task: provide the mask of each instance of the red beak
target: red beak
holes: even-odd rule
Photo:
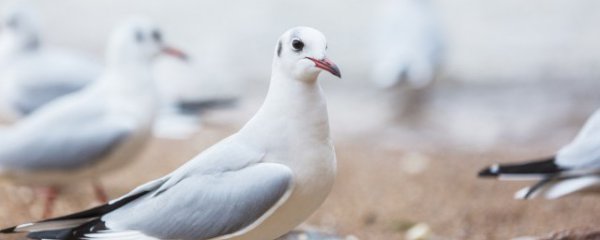
[[[163,46],[162,51],[165,54],[170,55],[174,57],[178,58],[184,61],[190,60],[187,54],[180,50],[169,46]]]
[[[314,62],[317,68],[320,68],[329,72],[335,76],[336,76],[339,78],[341,78],[341,73],[337,65],[327,58],[323,58],[322,60],[319,60],[309,57],[306,58]]]

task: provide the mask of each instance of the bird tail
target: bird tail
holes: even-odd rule
[[[70,240],[89,239],[86,237],[88,233],[107,230],[105,222],[98,218],[93,220],[89,221],[75,227],[64,229],[43,231],[31,232],[27,235],[28,238],[38,240]]]
[[[65,216],[44,220],[37,222],[23,224],[0,230],[0,235],[27,232],[30,239],[60,239],[64,240],[79,239],[78,236],[89,231],[97,231],[105,228],[104,223],[100,218],[101,216],[110,212],[148,193],[150,191],[143,191],[117,200],[91,209]]]
[[[566,170],[557,165],[555,161],[555,157],[551,157],[546,159],[514,164],[496,164],[481,170],[478,174],[479,177],[497,178],[501,180],[542,180],[561,173]]]
[[[179,112],[183,114],[194,114],[201,113],[208,110],[228,108],[234,107],[237,104],[238,100],[237,98],[223,98],[221,99],[210,99],[195,101],[179,101],[176,105]]]
[[[11,234],[16,233],[27,232],[28,233],[27,237],[31,239],[59,239],[63,240],[69,239],[73,239],[73,233],[76,233],[75,229],[78,229],[82,227],[91,223],[97,224],[95,223],[101,220],[98,217],[94,218],[88,218],[65,220],[49,220],[33,223],[28,223],[0,230],[0,234]]]
[[[600,183],[600,176],[583,176],[559,179],[555,179],[551,181],[544,183],[541,181],[530,187],[523,188],[514,194],[515,199],[529,199],[539,197],[543,197],[547,199],[555,199],[580,191],[596,186]]]
[[[584,190],[600,184],[600,177],[598,171],[582,170],[575,170],[561,167],[556,164],[555,157],[551,157],[543,160],[531,161],[523,163],[499,165],[498,164],[485,168],[478,173],[479,177],[486,177],[497,178],[500,180],[538,180],[535,184],[520,190],[515,193],[514,198],[519,199],[530,199],[538,197],[542,197],[548,199],[556,199],[578,191]]]

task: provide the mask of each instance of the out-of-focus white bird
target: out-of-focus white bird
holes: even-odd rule
[[[184,64],[171,61],[161,63],[172,63],[158,66],[161,71],[155,71],[157,80],[161,102],[160,112],[156,120],[154,127],[154,136],[159,138],[168,139],[187,139],[200,129],[202,116],[211,111],[233,108],[237,105],[238,97],[231,95],[225,95],[216,93],[214,88],[205,88],[206,86],[211,84],[215,85],[224,79],[216,77],[210,79],[210,84],[204,79],[202,79],[206,72],[197,68],[193,58]],[[222,74],[224,78],[227,74]]]
[[[187,62],[183,63],[169,59],[165,59],[156,64],[155,75],[159,91],[159,95],[161,100],[161,110],[154,126],[154,135],[159,138],[174,139],[187,139],[195,133],[201,128],[202,121],[202,117],[209,112],[234,108],[238,102],[238,96],[230,88],[239,88],[239,84],[231,84],[231,80],[233,73],[227,72],[216,72],[211,67],[215,64],[214,59],[196,58],[192,54]],[[200,62],[206,62],[205,66],[201,66]]]
[[[484,169],[479,172],[479,177],[493,177],[502,180],[537,180],[538,182],[532,186],[522,189],[515,194],[515,198],[522,199],[528,199],[540,196],[550,199],[558,198],[575,192],[600,186],[600,110],[597,110],[587,122],[576,138],[572,142],[565,146],[554,156],[543,160],[501,165],[494,165]]]
[[[165,177],[150,182],[137,188],[128,194],[103,206],[67,216],[19,226],[0,231],[0,233],[30,232],[29,237],[37,239],[234,239],[239,240],[274,239],[286,233],[302,222],[321,205],[332,188],[336,167],[335,153],[330,137],[326,103],[317,78],[322,69],[340,77],[340,71],[326,56],[326,39],[319,31],[306,27],[298,27],[285,32],[278,42],[274,55],[270,87],[263,105],[253,118],[238,132],[209,148],[181,167]]]
[[[443,47],[442,38],[436,16],[429,0],[384,0],[376,12],[378,16],[374,22],[372,44],[373,64],[371,77],[376,84],[383,88],[392,87],[401,83],[413,88],[422,88],[432,82],[440,68],[442,61]]]
[[[50,216],[53,198],[59,186],[87,179],[95,180],[104,173],[129,163],[136,153],[140,152],[150,135],[157,105],[157,96],[151,72],[153,60],[160,53],[174,54],[179,57],[185,57],[182,53],[164,44],[160,30],[151,22],[141,18],[131,20],[116,29],[110,39],[107,55],[107,69],[101,77],[83,90],[60,98],[46,105],[27,118],[0,132],[0,179],[8,180],[14,183],[42,187],[47,189],[45,216]],[[99,185],[94,185],[100,200],[105,197],[103,191]]]
[[[45,45],[40,33],[39,22],[35,13],[25,4],[21,2],[8,6],[0,17],[0,22],[2,29],[0,36],[0,95],[2,107],[2,113],[4,117],[13,120],[29,114],[57,98],[79,90],[100,76],[102,72],[102,66],[90,58],[71,51],[49,47]]]
[[[226,97],[227,98],[204,99],[192,101],[170,101],[167,99],[161,98],[162,106],[154,125],[153,132],[155,137],[165,139],[189,139],[193,134],[197,133],[201,126],[201,117],[209,111],[219,110],[232,108],[236,106],[239,99]]]

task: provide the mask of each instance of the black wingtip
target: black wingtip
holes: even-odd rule
[[[64,229],[62,230],[43,231],[41,232],[32,232],[28,234],[27,233],[27,238],[30,239],[40,240],[47,239],[83,239],[81,238],[77,238],[69,235],[73,235],[73,230],[71,229]]]
[[[9,234],[16,233],[15,230],[16,230],[16,226],[8,228],[7,228],[0,230],[0,234]]]
[[[540,174],[544,175],[549,174],[555,174],[565,170],[556,164],[554,157],[542,160],[525,162],[524,163],[508,164],[500,165],[496,164],[489,167],[481,170],[478,174],[479,177],[499,177],[500,175],[507,174],[521,175],[528,174]]]
[[[91,221],[74,228],[54,230],[47,231],[31,232],[27,235],[27,238],[32,239],[40,240],[45,239],[61,239],[66,240],[85,239],[89,239],[85,234],[91,233],[100,232],[108,229],[103,221],[99,219],[96,219]]]

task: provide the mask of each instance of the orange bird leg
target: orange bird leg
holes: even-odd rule
[[[104,188],[100,182],[98,181],[93,181],[92,184],[96,199],[98,201],[102,203],[107,203],[108,201],[108,196]]]
[[[43,211],[42,218],[48,218],[52,216],[55,201],[59,193],[58,189],[55,187],[44,187],[40,189],[44,199],[44,207]]]

